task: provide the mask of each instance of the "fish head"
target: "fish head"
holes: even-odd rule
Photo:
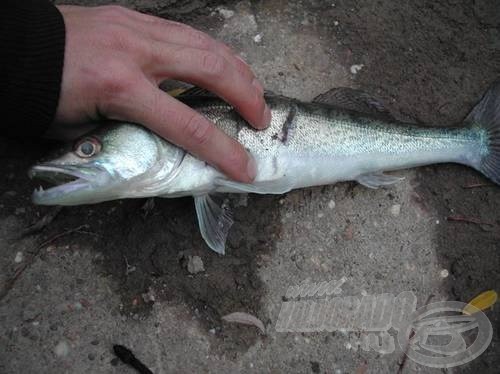
[[[43,180],[53,185],[47,189],[39,188],[34,191],[32,198],[35,204],[48,205],[75,205],[96,203],[121,198],[148,196],[148,183],[152,178],[158,182],[158,178],[164,180],[174,173],[183,157],[184,152],[177,147],[163,140],[141,126],[130,124],[112,124],[101,128],[82,137],[75,142],[72,148],[68,149],[63,155],[50,161],[41,163],[32,167],[29,172],[29,177]]]

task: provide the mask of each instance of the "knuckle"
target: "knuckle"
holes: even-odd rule
[[[108,112],[112,112],[118,108],[121,104],[133,90],[137,81],[136,77],[127,67],[120,63],[112,63],[102,70],[99,82],[98,92],[100,93],[100,98],[99,102],[106,108]]]
[[[202,32],[190,27],[189,27],[186,32],[187,37],[188,41],[189,44],[199,48],[202,49],[210,49],[211,46],[212,48],[212,43],[210,38]]]
[[[181,65],[185,63],[182,59],[183,54],[182,52],[172,53],[176,49],[166,49],[159,41],[151,40],[145,43],[146,49],[146,55],[151,57],[150,58],[153,66],[162,66],[166,65],[179,64]]]
[[[208,76],[216,78],[222,76],[225,70],[226,66],[226,62],[224,58],[216,53],[206,51],[202,53],[201,52],[200,61],[201,72]]]
[[[105,5],[98,8],[101,10],[101,14],[104,16],[112,18],[119,18],[123,17],[126,13],[127,9],[122,6],[116,5]]]
[[[213,128],[209,122],[197,114],[193,114],[192,116],[188,118],[184,126],[184,133],[187,138],[196,145],[203,145],[207,143],[211,138],[213,134]]]

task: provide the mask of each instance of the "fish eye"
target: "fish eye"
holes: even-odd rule
[[[101,144],[97,139],[90,137],[89,138],[85,138],[79,141],[75,146],[75,153],[80,157],[85,158],[89,158],[93,156],[99,152],[101,148]]]

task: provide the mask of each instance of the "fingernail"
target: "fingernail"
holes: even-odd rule
[[[263,96],[264,92],[264,89],[261,83],[255,78],[254,78],[252,82],[252,86],[257,90],[260,96]]]
[[[263,116],[263,126],[265,127],[269,126],[270,123],[272,118],[272,114],[270,109],[267,104],[266,105]]]
[[[249,159],[248,157],[247,168],[247,174],[250,180],[253,181],[255,178],[257,174],[257,169],[256,162],[253,156],[249,153],[248,152]]]
[[[235,57],[246,65],[248,65],[248,64],[240,55],[236,54]]]

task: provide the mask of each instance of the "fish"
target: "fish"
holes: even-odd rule
[[[220,204],[212,197],[219,193],[283,194],[294,189],[331,184],[343,181],[355,181],[369,188],[377,188],[391,185],[404,179],[385,172],[439,163],[458,163],[474,168],[496,183],[500,185],[500,80],[493,84],[461,124],[453,127],[433,126],[422,126],[395,120],[379,100],[364,92],[350,88],[337,88],[320,95],[310,103],[266,93],[266,100],[272,112],[272,121],[267,129],[259,131],[249,126],[230,105],[203,90],[194,87],[177,98],[205,116],[227,134],[241,143],[255,159],[258,172],[253,183],[241,183],[230,179],[218,170],[138,124],[128,123],[108,123],[78,139],[65,154],[50,161],[39,163],[30,169],[28,176],[53,183],[52,188],[36,188],[31,199],[37,205],[70,205],[91,204],[117,199],[158,197],[171,198],[192,196],[202,237],[210,248],[220,254],[224,254],[227,235],[233,222],[228,204]]]

